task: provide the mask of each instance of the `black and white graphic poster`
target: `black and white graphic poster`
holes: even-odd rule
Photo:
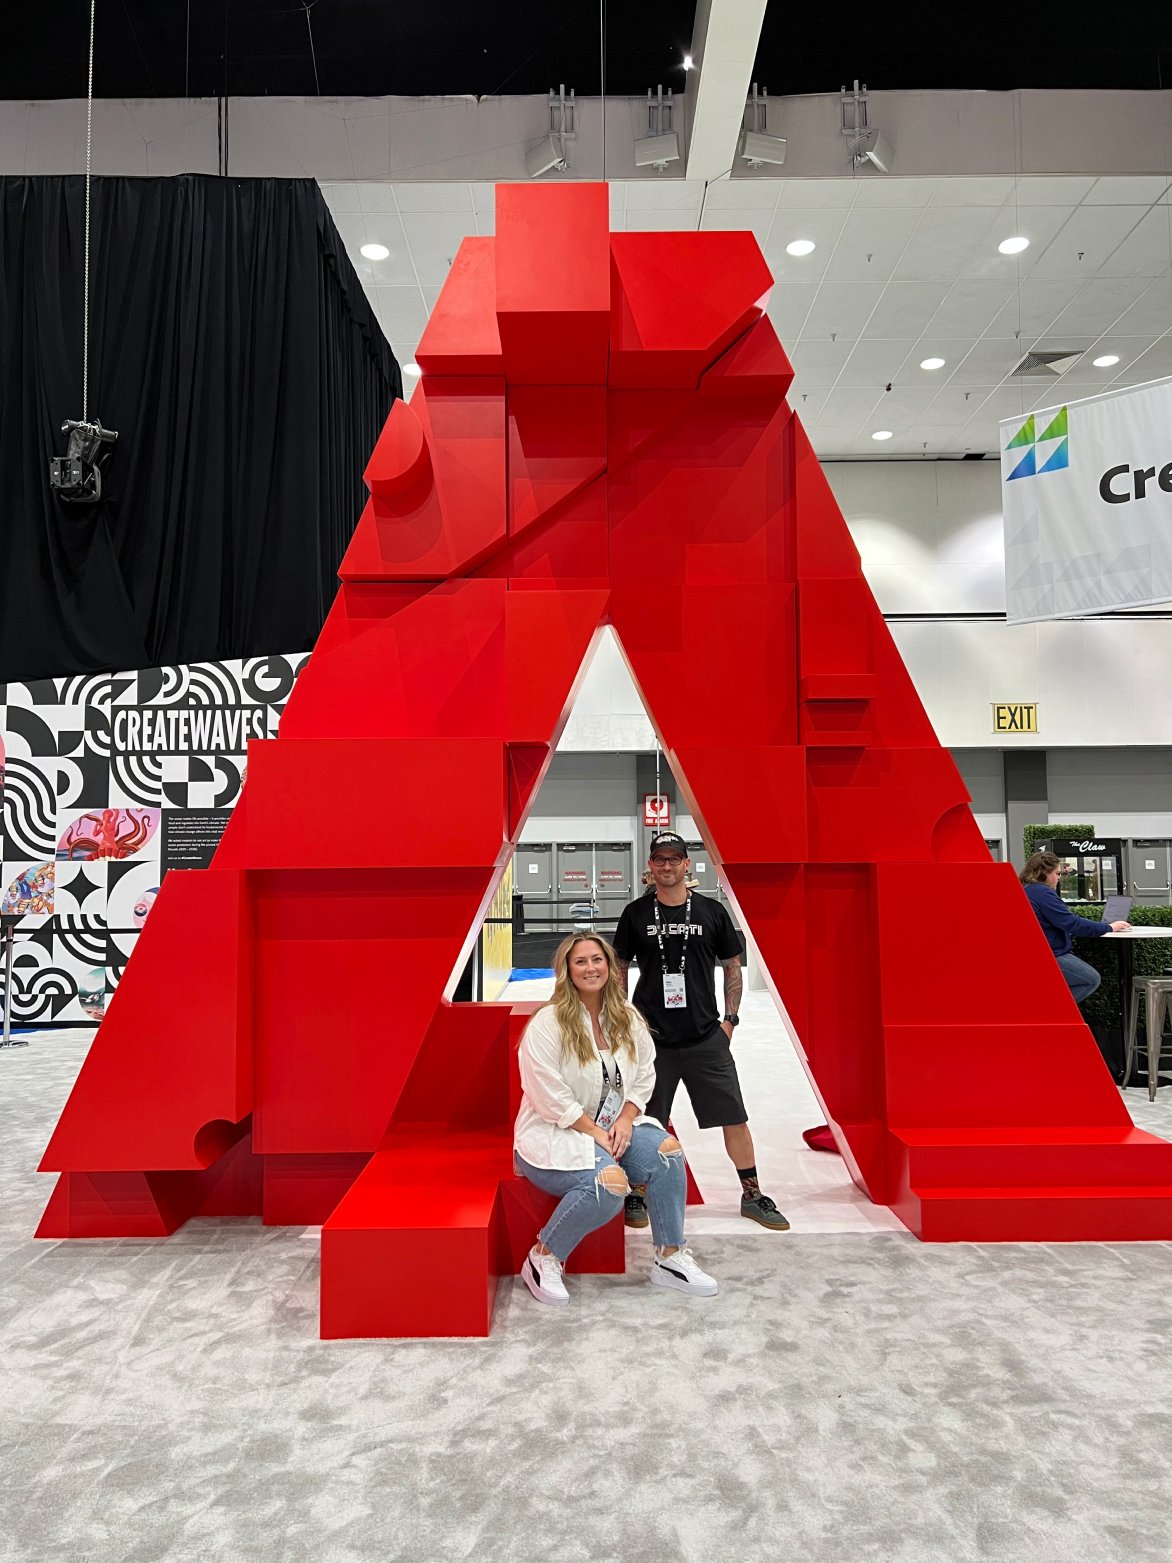
[[[0,685],[0,787],[4,822],[0,836],[0,913],[18,918],[13,970],[13,1025],[96,1025],[131,953],[167,871],[207,866],[241,791],[249,740],[274,737],[294,680],[309,658],[305,653]]]

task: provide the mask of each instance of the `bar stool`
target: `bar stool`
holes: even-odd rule
[[[1124,1081],[1130,1080],[1136,1054],[1139,998],[1144,998],[1149,1084],[1149,1100],[1155,1101],[1156,1097],[1163,1028],[1172,998],[1172,976],[1138,976],[1133,978],[1133,994],[1126,1046]]]

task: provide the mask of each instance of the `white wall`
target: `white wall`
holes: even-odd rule
[[[1004,612],[1005,608],[1004,561],[999,461],[952,461],[826,462],[823,468],[862,557],[864,572],[884,613]]]

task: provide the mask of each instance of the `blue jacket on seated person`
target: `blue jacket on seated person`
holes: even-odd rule
[[[1072,937],[1098,937],[1110,932],[1110,924],[1081,917],[1072,912],[1063,901],[1055,889],[1043,883],[1030,883],[1023,888],[1035,912],[1051,950],[1057,957],[1071,953]]]

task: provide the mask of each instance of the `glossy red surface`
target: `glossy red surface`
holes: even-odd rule
[[[804,431],[784,400],[792,372],[762,308],[771,279],[749,234],[607,235],[605,186],[498,187],[497,239],[465,240],[418,349],[425,376],[409,407],[396,407],[367,469],[373,493],[342,566],[343,585],[274,741],[253,745],[246,789],[210,871],[169,875],[42,1163],[62,1175],[39,1228],[44,1237],[164,1235],[195,1213],[323,1224],[322,1329],[325,1336],[485,1334],[497,1277],[515,1273],[551,1203],[513,1175],[510,1126],[520,1100],[514,1050],[533,1006],[454,1006],[446,1000],[541,783],[601,626],[613,626],[682,792],[790,1020],[830,1128],[856,1182],[924,1238],[941,1241],[1172,1238],[1172,1146],[1134,1129],[1011,871],[990,861],[951,758],[939,744],[863,577],[858,555]],[[623,1227],[616,1221],[581,1246],[571,1268],[622,1269]],[[976,971],[965,930],[971,916],[999,932]]]

